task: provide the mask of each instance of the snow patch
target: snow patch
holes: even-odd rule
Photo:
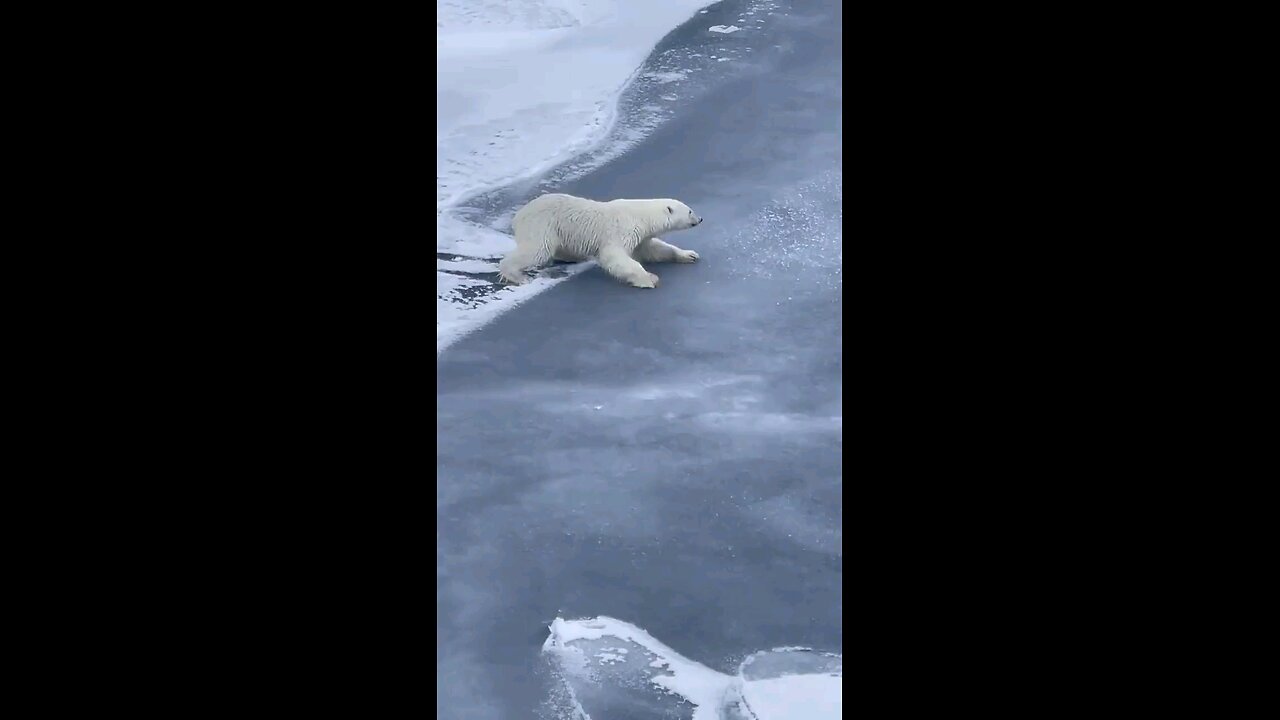
[[[580,647],[586,641],[596,641],[607,638],[632,642],[648,653],[664,661],[663,665],[647,664],[649,668],[665,667],[671,674],[654,673],[650,679],[651,683],[659,689],[678,695],[696,706],[692,720],[716,720],[718,712],[735,680],[731,677],[714,671],[698,663],[685,658],[638,627],[616,619],[601,616],[596,618],[568,621],[556,617],[550,627],[550,634],[543,646],[543,651],[557,655],[563,669],[580,681],[590,679],[590,668]]]
[[[762,720],[790,718],[813,720],[833,720],[841,717],[842,705],[842,678],[824,675],[801,675],[754,681],[744,683],[741,690],[743,700],[753,713]]]
[[[453,207],[470,195],[537,174],[592,146],[608,133],[619,96],[658,41],[705,4],[705,0],[666,0],[638,3],[627,0],[480,0],[437,0],[437,211]]]

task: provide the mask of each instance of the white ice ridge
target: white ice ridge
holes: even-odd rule
[[[732,25],[724,26],[726,25],[715,25],[708,28],[710,32],[714,32],[718,33],[727,34],[741,30],[742,28]]]
[[[555,619],[542,649],[555,660],[574,706],[567,710],[575,717],[590,718],[588,702],[606,708],[624,704],[629,708],[642,701],[633,697],[618,701],[622,695],[650,684],[653,712],[667,710],[661,703],[686,702],[694,706],[693,720],[831,720],[842,716],[842,656],[799,648],[780,648],[747,656],[736,676],[718,672],[682,656],[637,626],[612,618],[602,616],[578,620]],[[633,651],[619,645],[630,644]]]

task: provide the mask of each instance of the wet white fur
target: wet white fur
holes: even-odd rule
[[[604,270],[620,280],[636,287],[651,288],[658,284],[658,277],[646,271],[640,262],[694,262],[700,256],[695,252],[681,249],[662,241],[658,235],[689,228],[702,221],[686,204],[673,199],[622,199],[600,202],[564,194],[546,194],[533,200],[516,213],[512,223],[517,247],[499,263],[500,273],[506,281],[517,284],[525,282],[523,271],[557,259],[572,262],[595,257]]]

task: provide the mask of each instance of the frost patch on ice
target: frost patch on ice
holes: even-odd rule
[[[645,74],[644,77],[658,83],[664,84],[682,80],[687,77],[687,73],[675,71],[677,72],[650,72]]]
[[[709,31],[719,33],[726,34],[735,32],[743,29],[734,25],[724,26],[726,25],[715,25],[708,28]]]
[[[799,271],[822,271],[813,275],[819,287],[840,288],[842,277],[842,176],[838,170],[829,170],[797,186],[753,214],[746,232],[734,239],[734,252],[745,261],[734,265],[733,274],[771,277],[775,274],[793,276]]]

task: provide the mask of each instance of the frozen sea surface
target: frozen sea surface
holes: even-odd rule
[[[684,718],[724,700],[665,676],[697,677],[741,695],[735,712],[765,713],[803,699],[815,719],[839,701],[832,663],[842,654],[842,290],[841,5],[834,0],[757,3],[741,0],[710,5],[658,41],[618,100],[615,122],[604,141],[540,174],[466,197],[448,214],[462,227],[503,237],[513,210],[538,192],[559,191],[592,198],[677,196],[707,220],[669,239],[702,255],[695,265],[651,265],[663,282],[653,292],[626,288],[592,266],[562,265],[546,270],[553,288],[531,295],[494,288],[485,275],[487,256],[440,249],[437,271],[460,278],[456,289],[493,316],[479,329],[464,319],[437,363],[437,685],[439,718],[564,718]],[[579,620],[618,619],[614,636],[564,640],[591,661],[588,675],[572,675],[546,646],[550,632]],[[663,657],[688,672],[649,666]],[[742,29],[728,34],[708,30],[716,25]],[[510,313],[500,307],[523,298]]]

